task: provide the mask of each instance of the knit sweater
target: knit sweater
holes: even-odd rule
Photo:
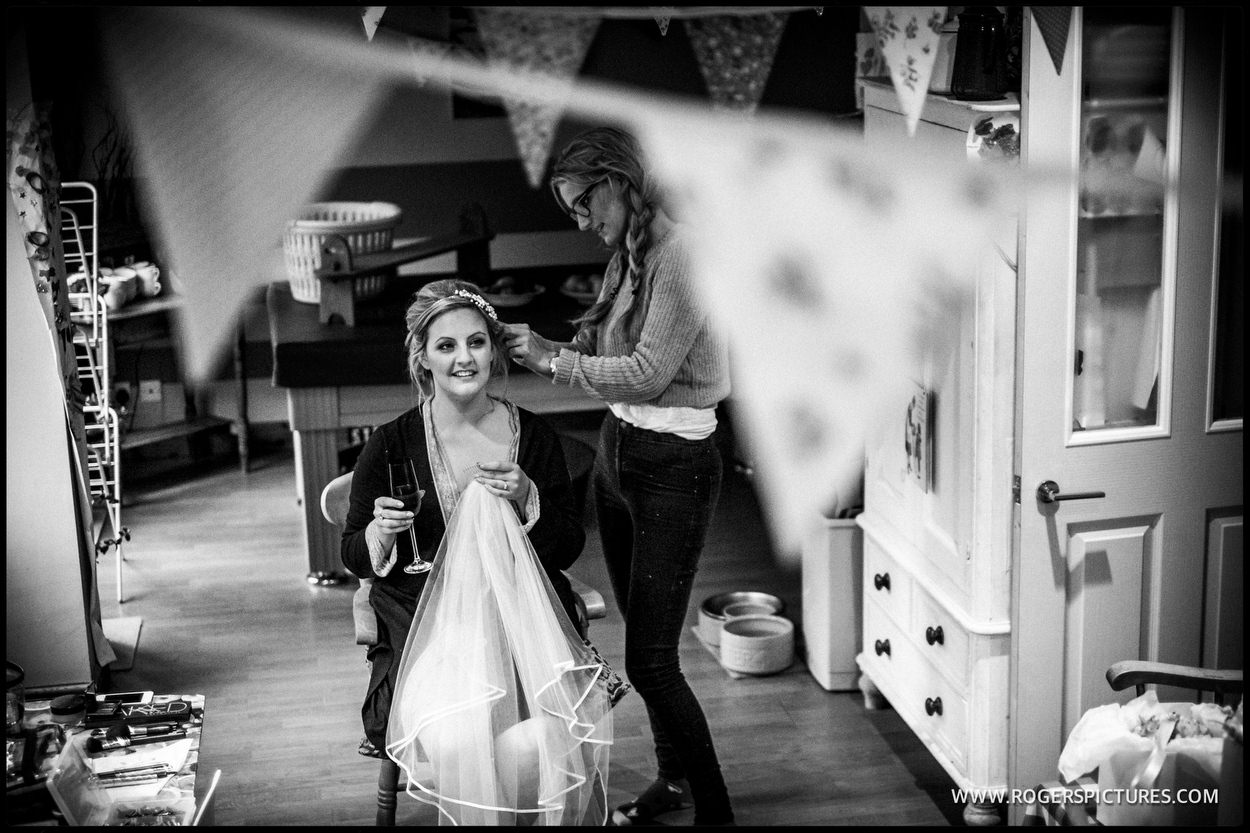
[[[713,329],[707,312],[699,301],[693,281],[688,245],[681,231],[676,228],[654,244],[645,255],[643,289],[633,298],[633,285],[622,287],[609,314],[592,330],[582,330],[572,342],[561,347],[556,363],[555,384],[580,385],[591,396],[612,403],[647,404],[651,406],[713,408],[730,393],[727,346]],[[627,263],[621,252],[614,254],[604,275],[603,293],[611,293],[623,279]],[[623,320],[620,313],[633,302],[636,306]]]

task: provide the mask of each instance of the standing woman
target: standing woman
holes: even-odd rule
[[[696,300],[684,231],[661,207],[655,183],[635,138],[614,128],[596,128],[580,134],[560,153],[549,184],[559,205],[583,230],[595,232],[613,252],[598,301],[576,322],[578,330],[572,342],[556,344],[522,325],[507,325],[507,345],[513,360],[561,385],[576,385],[608,404],[595,466],[594,487],[601,538],[615,597],[626,623],[625,668],[630,681],[646,701],[659,767],[657,780],[633,800],[617,808],[613,820],[619,825],[646,824],[660,814],[695,803],[695,824],[732,823],[733,814],[706,718],[680,667],[678,650],[698,563],[719,494],[723,465],[714,437],[717,405],[730,391],[726,345],[713,333],[707,314]]]

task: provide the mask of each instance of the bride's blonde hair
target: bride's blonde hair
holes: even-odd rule
[[[480,315],[485,323],[492,347],[490,374],[492,379],[498,376],[507,377],[506,348],[504,342],[504,329],[497,319],[493,307],[486,301],[477,285],[457,279],[445,279],[428,283],[415,294],[405,316],[407,331],[404,343],[407,354],[408,373],[419,390],[421,400],[425,401],[434,395],[434,386],[430,371],[421,365],[420,359],[425,353],[429,329],[433,322],[444,313],[459,308],[472,309]]]

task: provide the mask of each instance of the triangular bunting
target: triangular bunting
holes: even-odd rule
[[[498,8],[476,8],[474,12],[490,64],[497,67],[541,73],[570,89],[599,26],[600,18],[537,14]],[[504,101],[530,186],[536,188],[542,184],[556,128],[563,112],[563,105],[537,104],[505,96]]]
[[[1053,61],[1057,74],[1060,74],[1065,54],[1071,15],[1071,7],[1046,7],[1030,6],[1032,15],[1038,26],[1044,42]]]
[[[362,23],[366,34],[367,40],[372,41],[381,20],[385,12],[387,7],[361,7]]]
[[[655,16],[655,20],[660,30],[662,36],[666,36],[671,18],[666,16]]]
[[[763,94],[776,52],[789,15],[785,12],[746,16],[723,15],[688,19],[685,23],[701,71],[705,79],[715,108],[751,113],[755,110]]]
[[[902,432],[907,402],[927,354],[940,366],[954,343],[949,322],[969,300],[976,260],[989,250],[988,232],[1008,191],[985,166],[946,166],[939,171],[909,142],[864,145],[860,133],[813,132],[776,120],[741,120],[741,124],[667,113],[654,119],[643,137],[647,151],[688,228],[694,278],[715,322],[732,337],[733,417],[749,438],[764,506],[780,552],[794,553],[805,536],[862,475],[864,450],[886,430]],[[779,371],[777,356],[802,356]]]
[[[284,278],[281,243],[285,224],[326,182],[346,147],[356,140],[373,105],[389,89],[369,67],[332,62],[301,38],[276,34],[289,24],[268,14],[247,20],[219,9],[134,7],[104,14],[106,57],[136,141],[137,180],[145,185],[145,208],[169,267],[171,287],[183,300],[179,320],[183,364],[191,382],[205,381],[228,341],[238,307],[254,285]],[[162,44],[139,62],[122,43]]]
[[[940,34],[945,18],[946,7],[864,7],[890,71],[891,78],[907,121],[909,134],[914,135],[923,109],[936,56]]]
[[[441,60],[457,51],[457,47],[451,43],[408,37],[407,41],[408,47],[415,59],[413,63],[414,69],[414,77],[418,86],[423,87],[431,78],[431,73],[424,68],[429,64],[425,59],[430,58]]]

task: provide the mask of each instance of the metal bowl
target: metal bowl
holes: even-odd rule
[[[726,618],[725,609],[731,605],[744,603],[769,608],[773,614],[781,614],[784,610],[784,604],[781,599],[771,594],[754,591],[736,591],[713,595],[703,601],[698,611],[699,625],[699,633],[704,642],[713,645],[720,645],[721,630]]]

